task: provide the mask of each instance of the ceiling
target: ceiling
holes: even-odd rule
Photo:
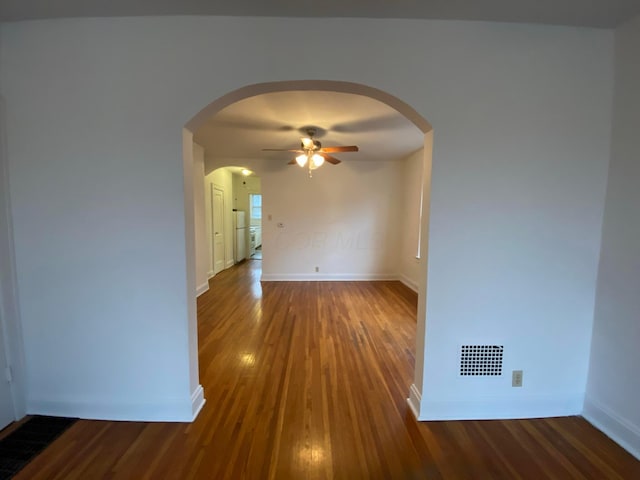
[[[416,126],[388,105],[368,97],[352,94],[321,91],[291,91],[269,93],[247,98],[230,105],[219,112],[194,133],[194,140],[205,148],[207,159],[206,171],[210,171],[212,164],[220,159],[229,164],[243,165],[246,159],[262,159],[266,162],[286,165],[295,155],[288,152],[263,152],[262,148],[296,149],[300,147],[300,137],[305,136],[304,127],[311,126],[318,127],[317,139],[321,141],[323,146],[346,145],[358,145],[360,152],[334,154],[342,160],[390,161],[405,157],[422,147],[424,136]]]
[[[326,0],[314,2],[310,0],[297,1],[287,0],[59,0],[1,0],[0,21],[9,21],[42,18],[122,16],[161,15],[222,15],[245,16],[400,18],[417,18],[471,20],[572,25],[611,28],[639,14],[640,4],[638,0]]]

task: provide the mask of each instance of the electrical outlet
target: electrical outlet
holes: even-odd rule
[[[317,265],[315,268],[315,272],[319,272],[319,268]]]
[[[523,371],[521,370],[513,370],[512,373],[512,387],[522,387],[523,383]]]

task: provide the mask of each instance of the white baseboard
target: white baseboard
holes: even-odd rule
[[[261,278],[262,281],[376,281],[397,280],[398,276],[394,274],[335,274],[313,273],[307,274],[263,274]]]
[[[207,273],[207,279],[210,279],[214,277],[215,275],[214,271],[212,270],[208,272]]]
[[[195,421],[198,415],[204,406],[206,400],[204,397],[204,391],[202,385],[198,385],[194,391],[191,396],[192,414],[192,420],[190,421]]]
[[[418,390],[414,383],[410,386],[409,396],[407,402],[411,411],[416,419],[416,420],[420,420],[420,414],[421,394]]]
[[[406,286],[416,293],[418,293],[419,289],[418,283],[414,281],[406,276],[402,274],[398,276],[398,280],[404,284]]]
[[[586,397],[584,403],[584,408],[582,415],[585,419],[635,457],[640,461],[640,427],[635,425],[592,398]]]
[[[232,267],[235,263],[235,262],[232,258],[232,260],[226,262],[225,267],[225,269],[228,268]]]
[[[438,420],[475,420],[539,418],[573,416],[581,414],[584,396],[583,394],[567,394],[563,396],[559,395],[487,396],[476,398],[469,398],[461,399],[457,398],[432,400],[427,398],[423,399],[420,405],[420,415],[418,419],[431,421]]]
[[[206,282],[197,287],[196,292],[196,297],[197,297],[209,290],[209,286],[208,282]]]
[[[160,422],[192,422],[195,416],[204,403],[204,399],[196,389],[194,398],[181,398],[153,399],[149,401],[121,401],[115,400],[111,402],[105,401],[104,398],[84,399],[72,398],[38,399],[29,400],[27,406],[27,414],[34,415],[60,416],[96,420]]]

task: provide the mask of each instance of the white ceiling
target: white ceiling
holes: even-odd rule
[[[342,161],[357,160],[395,160],[406,156],[422,147],[423,135],[416,126],[389,106],[371,98],[353,94],[317,91],[291,91],[270,93],[247,98],[231,105],[222,110],[194,133],[194,140],[205,148],[208,172],[215,160],[220,159],[227,164],[243,164],[242,160],[263,158],[265,162],[280,162],[284,165],[295,156],[291,152],[263,152],[262,148],[296,149],[300,147],[300,139],[304,134],[304,127],[311,126],[318,127],[317,139],[321,141],[323,146],[346,145],[357,145],[361,151],[334,155]]]
[[[401,18],[415,18],[477,20],[588,26],[610,28],[640,13],[640,2],[636,0],[324,0],[320,1],[304,0],[299,1],[285,0],[107,0],[1,0],[0,21],[9,21],[40,18],[121,16],[160,15],[222,15],[245,16],[332,17]]]

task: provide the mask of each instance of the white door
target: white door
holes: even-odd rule
[[[13,402],[9,380],[9,374],[5,375],[7,368],[3,330],[4,323],[2,318],[0,318],[0,429],[3,428],[12,422],[15,418]]]
[[[214,274],[216,274],[223,270],[225,266],[225,246],[224,223],[224,191],[212,185],[212,234],[214,266]]]

